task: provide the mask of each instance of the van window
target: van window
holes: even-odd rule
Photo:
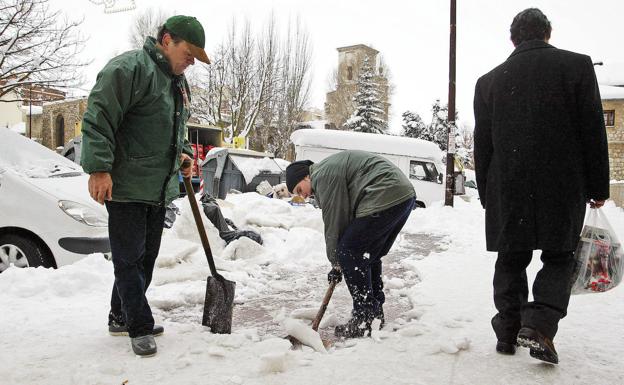
[[[439,183],[438,176],[438,172],[435,167],[434,163],[412,160],[410,160],[410,170],[409,177],[412,179],[416,179],[418,180]]]

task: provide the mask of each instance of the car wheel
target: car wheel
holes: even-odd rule
[[[36,241],[30,238],[15,234],[5,234],[0,236],[0,272],[6,270],[11,265],[22,268],[27,267],[35,267],[40,266],[49,267],[53,267],[52,258],[46,249]]]

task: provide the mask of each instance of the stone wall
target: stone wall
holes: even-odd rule
[[[70,140],[80,134],[82,118],[86,109],[87,103],[87,97],[82,99],[70,100],[55,102],[44,104],[43,108],[41,126],[41,131],[42,144],[50,149],[54,150],[58,147],[63,146]],[[61,129],[63,132],[62,138],[58,137]]]
[[[624,99],[610,99],[602,101],[603,106],[603,110],[607,111],[611,110],[615,112],[614,126],[607,126],[607,133],[609,145],[610,177],[613,180],[624,181]]]

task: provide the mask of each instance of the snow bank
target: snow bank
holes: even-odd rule
[[[496,255],[485,251],[484,216],[478,200],[455,199],[455,208],[439,205],[413,211],[392,252],[396,261],[383,263],[386,289],[386,310],[403,303],[402,311],[387,314],[385,327],[368,338],[338,342],[327,350],[320,337],[348,318],[351,300],[344,284],[338,285],[318,334],[306,323],[317,310],[326,286],[327,264],[320,211],[310,206],[295,207],[253,193],[228,196],[222,212],[239,226],[260,232],[265,244],[253,246],[244,241],[225,246],[212,225],[205,221],[216,263],[226,277],[237,282],[233,334],[216,336],[200,325],[208,267],[186,199],[178,202],[182,212],[172,229],[166,229],[152,283],[147,293],[156,321],[165,326],[165,333],[157,338],[158,354],[151,359],[134,359],[128,338],[109,336],[105,329],[113,277],[112,264],[97,253],[62,269],[9,269],[0,275],[0,329],[6,331],[0,340],[0,361],[13,363],[0,366],[2,384],[139,384],[312,384],[340,382],[345,385],[389,383],[396,384],[519,384],[623,383],[624,364],[621,359],[624,335],[618,333],[624,314],[624,289],[618,288],[606,293],[572,297],[567,317],[561,321],[556,343],[562,363],[557,367],[538,363],[522,348],[514,357],[497,355],[494,350],[496,340],[489,323],[494,312],[491,282]],[[624,213],[609,200],[603,209],[620,238],[624,240]],[[286,334],[293,335],[313,347],[291,350]],[[259,226],[257,217],[279,217],[278,226]],[[541,263],[536,257],[527,272],[532,280]],[[288,313],[265,316],[264,309],[289,309]],[[595,321],[588,330],[588,318]]]

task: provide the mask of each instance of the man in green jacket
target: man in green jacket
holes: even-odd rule
[[[387,254],[414,207],[416,197],[413,186],[403,172],[384,157],[363,151],[345,151],[332,155],[316,164],[308,160],[294,162],[286,168],[287,188],[293,193],[305,198],[313,195],[322,211],[325,231],[326,252],[332,268],[328,275],[329,282],[340,282],[343,274],[353,300],[352,318],[345,324],[336,326],[335,336],[348,338],[361,337],[366,333],[370,334],[372,321],[377,318],[384,322],[383,304],[385,300],[383,289],[381,258]]]
[[[109,216],[109,233],[115,277],[109,316],[109,332],[114,335],[130,335],[133,351],[140,356],[154,355],[157,350],[153,336],[163,333],[163,327],[155,324],[145,293],[150,283],[161,240],[166,205],[179,195],[178,171],[184,158],[192,159],[192,150],[186,139],[186,122],[189,116],[190,93],[183,72],[197,59],[209,65],[209,60],[204,50],[205,40],[204,30],[198,20],[192,17],[179,15],[169,18],[159,30],[157,39],[148,36],[142,50],[129,51],[112,59],[99,74],[90,95],[82,126],[83,144],[81,163],[85,171],[90,174],[89,191],[93,199],[106,206]],[[190,167],[182,170],[183,176],[190,176]]]

